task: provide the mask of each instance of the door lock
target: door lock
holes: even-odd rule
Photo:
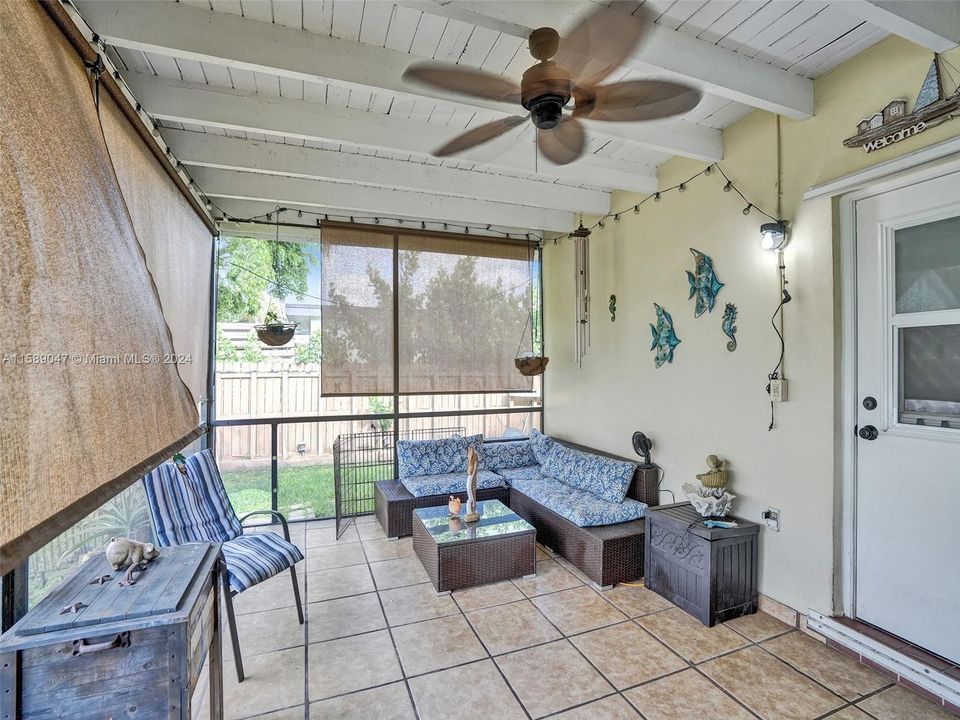
[[[878,439],[879,433],[876,427],[872,425],[867,425],[861,428],[860,428],[858,433],[860,438],[866,440],[872,441]]]
[[[876,399],[872,396],[868,396],[863,399],[862,404],[865,409],[871,411],[876,409],[878,404]]]

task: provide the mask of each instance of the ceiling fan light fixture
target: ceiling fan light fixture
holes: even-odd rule
[[[558,125],[562,117],[563,108],[568,99],[558,95],[545,95],[533,100],[528,108],[531,112],[531,118],[535,127],[542,130],[551,130]]]

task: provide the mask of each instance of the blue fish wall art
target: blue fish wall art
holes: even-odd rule
[[[737,341],[735,335],[737,331],[736,321],[737,317],[737,308],[735,304],[731,303],[726,303],[722,321],[722,330],[730,339],[726,345],[728,351],[732,352],[737,349]]]
[[[689,248],[695,259],[695,273],[686,272],[690,287],[689,298],[695,298],[695,317],[699,317],[706,311],[712,312],[714,308],[717,294],[724,285],[717,278],[713,266],[712,258],[695,249]]]
[[[665,363],[672,363],[675,348],[681,341],[675,333],[671,315],[658,304],[654,302],[657,318],[657,325],[650,324],[652,338],[651,351],[656,351],[655,358],[655,365],[658,369]]]

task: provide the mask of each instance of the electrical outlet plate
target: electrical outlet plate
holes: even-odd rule
[[[762,514],[761,516],[768,528],[776,532],[780,532],[781,514],[780,508],[768,507]]]
[[[772,402],[785,402],[787,399],[787,382],[785,378],[770,379],[770,398]]]

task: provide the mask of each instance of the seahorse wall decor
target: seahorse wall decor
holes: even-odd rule
[[[726,303],[722,321],[722,330],[730,339],[726,345],[727,350],[733,353],[737,348],[737,344],[736,333],[738,329],[736,325],[737,315],[737,308],[735,304],[731,303]]]
[[[617,299],[615,294],[611,294],[609,300],[608,308],[611,315],[610,321],[613,322],[616,320],[617,303]]]

